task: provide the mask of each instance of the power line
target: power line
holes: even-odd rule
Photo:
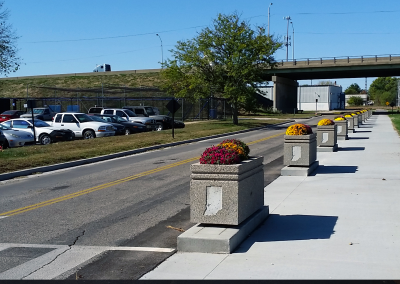
[[[171,30],[156,32],[152,32],[137,34],[128,35],[114,36],[109,37],[91,38],[74,39],[64,40],[48,40],[44,41],[24,42],[26,43],[55,43],[68,42],[87,41],[99,40],[112,39],[121,38],[134,37],[148,35],[153,35],[159,33],[166,33],[183,30],[199,28],[201,27],[205,27],[205,25],[200,25],[202,26],[197,26],[180,29]]]

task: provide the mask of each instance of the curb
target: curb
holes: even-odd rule
[[[294,122],[294,120],[290,120],[285,122],[249,129],[226,133],[209,136],[187,140],[154,146],[142,148],[111,154],[96,157],[68,162],[47,166],[43,166],[19,171],[0,174],[0,181],[4,181],[18,177],[31,175],[33,174],[47,172],[88,164],[107,160],[126,156],[136,154],[168,147],[181,145],[216,138],[238,134],[252,131],[265,128],[269,128],[283,124]]]

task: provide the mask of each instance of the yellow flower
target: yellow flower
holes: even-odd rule
[[[330,119],[323,119],[318,122],[318,126],[330,125],[334,125],[335,123]]]
[[[307,127],[303,124],[296,124],[289,126],[286,131],[286,135],[307,135],[308,133]]]

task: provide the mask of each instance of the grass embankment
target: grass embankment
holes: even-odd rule
[[[393,124],[399,135],[400,135],[400,113],[394,112],[389,112],[389,116],[391,119]]]
[[[30,168],[49,165],[93,157],[130,150],[157,145],[213,135],[225,133],[278,123],[282,123],[282,120],[240,120],[239,125],[233,125],[231,121],[207,121],[187,124],[184,129],[175,129],[175,137],[173,140],[171,130],[167,130],[158,132],[150,132],[135,134],[127,136],[117,136],[87,140],[77,140],[69,142],[60,142],[44,146],[42,145],[28,146],[17,148],[9,148],[0,153],[0,173],[10,172]]]

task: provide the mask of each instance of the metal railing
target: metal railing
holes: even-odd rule
[[[346,64],[367,64],[391,62],[395,61],[396,62],[400,62],[400,54],[384,54],[380,55],[373,55],[351,56],[324,57],[312,58],[308,58],[288,59],[288,61],[282,59],[274,62],[277,63],[277,67],[306,66],[312,65],[313,66],[318,65],[322,65],[327,64],[325,65]]]

